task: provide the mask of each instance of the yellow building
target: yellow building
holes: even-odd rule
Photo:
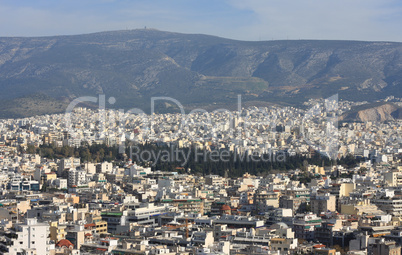
[[[354,192],[353,191],[355,188],[355,183],[343,183],[340,185],[339,196],[339,197],[348,196],[349,196],[350,192]]]
[[[57,221],[54,221],[49,223],[50,227],[49,229],[50,231],[50,239],[56,243],[61,240],[64,239],[65,239],[66,233],[66,226],[64,225],[59,225]]]
[[[307,169],[307,171],[313,174],[316,174],[325,175],[325,172],[324,167],[320,167],[315,165],[309,165]]]
[[[53,180],[57,179],[57,174],[55,172],[51,172],[49,173],[45,173],[44,176],[44,181],[46,182],[50,180]]]
[[[102,218],[99,214],[98,216],[95,216],[91,219],[93,219],[93,223],[95,224],[96,233],[101,234],[106,234],[107,232],[107,222],[102,220]]]

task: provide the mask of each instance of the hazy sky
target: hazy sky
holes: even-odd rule
[[[0,0],[0,36],[32,36],[78,34],[103,31],[142,28],[146,27],[169,31],[188,33],[202,33],[243,40],[314,39],[342,39],[355,40],[402,41],[402,0],[396,0],[79,0]]]

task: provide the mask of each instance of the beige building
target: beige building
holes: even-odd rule
[[[223,185],[224,180],[225,179],[217,175],[210,175],[205,178],[205,184],[215,186],[219,186]]]
[[[364,199],[366,200],[350,201],[348,202],[350,203],[345,203],[341,204],[341,214],[352,215],[356,215],[358,216],[363,214],[364,213],[370,215],[384,214],[381,210],[380,211],[376,205],[371,204],[369,199]]]
[[[398,186],[402,186],[402,173],[398,171],[393,171],[384,174],[384,179],[385,183],[389,186],[395,187]]]
[[[27,211],[27,210],[31,209],[30,202],[31,201],[25,200],[27,201],[22,201],[18,202],[17,207],[18,212],[21,213],[25,214]]]
[[[281,252],[284,254],[297,247],[297,239],[281,238],[272,238],[270,244],[272,250],[276,251]]]
[[[311,211],[316,214],[318,215],[322,213],[322,212],[333,211],[331,212],[336,211],[336,197],[328,193],[324,195],[317,195],[310,198]]]
[[[339,197],[348,196],[349,196],[350,192],[353,192],[356,186],[356,184],[354,183],[343,183],[340,185],[339,196]]]
[[[325,175],[325,172],[324,167],[320,167],[315,165],[309,165],[307,169],[307,171],[313,174],[316,174]]]
[[[262,191],[263,192],[255,193],[254,196],[254,203],[257,211],[260,212],[264,212],[268,211],[271,207],[278,208],[279,206],[279,199],[278,194],[274,192],[270,192]]]

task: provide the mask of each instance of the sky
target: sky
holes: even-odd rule
[[[402,0],[396,0],[79,0],[0,0],[0,37],[7,36],[39,36],[79,34],[106,31],[145,28],[154,28],[160,30],[185,33],[198,33],[214,35],[227,38],[250,41],[287,39],[291,40],[306,39],[383,41],[393,41],[402,42]]]

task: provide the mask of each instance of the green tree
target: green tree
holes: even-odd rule
[[[33,145],[28,145],[26,151],[26,153],[31,154],[35,154],[36,152],[36,147]]]

